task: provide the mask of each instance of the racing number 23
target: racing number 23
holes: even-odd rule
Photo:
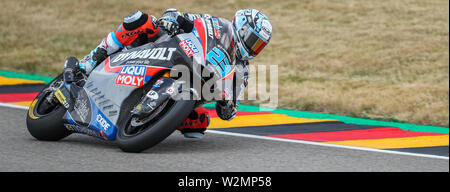
[[[216,66],[216,69],[221,73],[222,77],[222,78],[226,76],[230,70],[231,68],[228,60],[225,54],[221,50],[216,47],[214,47],[207,55],[207,61],[209,61],[212,65]]]

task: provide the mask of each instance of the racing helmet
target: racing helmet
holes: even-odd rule
[[[235,45],[237,49],[237,57],[243,60],[250,60],[257,56],[262,50],[269,42],[272,36],[272,25],[268,17],[261,12],[255,9],[244,9],[236,12],[234,16],[232,21],[233,31],[233,37]]]

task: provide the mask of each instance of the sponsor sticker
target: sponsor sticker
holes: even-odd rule
[[[65,127],[70,131],[71,131],[79,133],[85,134],[96,137],[102,138],[101,134],[98,132],[88,128],[80,126],[69,124],[64,124]]]
[[[211,22],[209,19],[206,19],[206,24],[208,36],[211,38],[213,38],[213,30]]]
[[[194,53],[198,53],[200,51],[198,49],[192,41],[191,39],[186,39],[185,41],[187,44],[191,49]]]
[[[116,84],[121,85],[125,85],[139,87],[143,86],[145,78],[146,70],[146,66],[139,66],[132,65],[128,66],[123,66],[119,73],[119,74],[116,78]]]
[[[89,103],[87,98],[82,98],[79,96],[76,101],[74,106],[74,110],[80,118],[81,121],[86,123],[89,117],[89,112],[90,110],[88,106]]]
[[[99,123],[100,127],[105,131],[106,131],[110,128],[110,124],[106,121],[102,115],[98,114],[96,118],[97,123]]]
[[[123,53],[122,53],[115,57],[114,58],[112,62],[117,62],[134,59],[150,59],[155,60],[168,61],[170,60],[172,56],[174,51],[176,51],[176,48],[173,48],[161,47],[159,48],[155,48],[142,50]]]
[[[193,28],[192,32],[199,41],[200,41],[200,37],[197,30],[195,29],[197,28]]]
[[[62,93],[60,89],[57,89],[54,93],[54,94],[60,103],[62,103],[65,108],[69,108],[69,105],[67,101],[65,96]]]
[[[179,44],[180,48],[181,47],[188,57],[191,57],[194,53],[198,53],[199,51],[198,49],[192,41],[193,40],[188,39],[181,41]]]
[[[152,90],[147,93],[147,97],[149,97],[151,99],[155,100],[159,98],[159,97],[158,93],[153,90]]]
[[[171,87],[167,89],[166,92],[167,93],[171,95],[176,91],[173,90],[175,89]]]
[[[181,47],[188,57],[191,57],[194,53],[191,48],[187,45],[186,41],[181,41],[179,44],[180,48]]]
[[[153,87],[157,88],[161,86],[161,85],[164,81],[160,79],[158,80],[157,80],[153,86]]]
[[[220,34],[220,30],[221,26],[220,26],[217,18],[213,18],[212,21],[213,21],[214,33],[214,34],[217,39],[220,39],[221,35]]]
[[[270,36],[272,29],[272,27],[269,21],[265,20],[262,21],[261,31],[259,32],[261,36],[262,36],[267,40],[271,39],[270,38]]]
[[[133,31],[126,33],[122,34],[121,38],[131,37],[132,36],[138,34],[144,33],[144,30],[136,30],[138,31]]]

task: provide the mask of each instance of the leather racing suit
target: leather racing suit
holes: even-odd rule
[[[100,44],[87,55],[82,58],[79,63],[80,68],[84,70],[88,74],[92,71],[95,66],[100,63],[110,55],[119,51],[128,46],[135,47],[145,44],[149,42],[154,42],[157,38],[161,36],[162,31],[158,25],[158,20],[152,15],[138,11],[125,17],[123,22],[115,31],[111,32],[102,40]],[[209,112],[202,106],[194,110],[177,130],[181,131],[186,137],[193,138],[201,138],[210,122]],[[219,117],[225,120],[230,120],[235,117],[239,100],[237,99],[232,99],[227,101],[221,102],[221,105],[216,105],[216,111]],[[181,14],[176,17],[179,22],[178,25],[184,32],[191,32],[193,28],[193,21],[198,18],[211,18],[211,16],[207,14]],[[247,85],[248,73],[248,61],[244,61],[236,59],[236,65],[242,66],[235,72],[241,74],[236,76],[244,78],[243,84],[239,85],[240,91],[238,91],[240,96]],[[161,18],[174,15],[173,9],[168,9]]]
[[[198,14],[182,13],[172,8],[167,10],[158,21],[158,25],[169,34],[174,35],[181,33],[189,33],[193,32],[194,24],[194,20],[201,18],[205,20],[208,27],[213,29],[207,31],[208,35],[221,43],[230,55],[230,61],[232,61],[231,65],[235,65],[234,80],[232,90],[225,89],[223,100],[216,102],[216,112],[219,117],[224,120],[231,120],[235,117],[239,103],[239,99],[243,96],[246,87],[248,83],[249,67],[249,61],[241,59],[236,54],[237,49],[233,37],[233,33],[234,33],[231,22],[223,18],[214,17],[208,14]],[[211,26],[208,26],[208,22]]]

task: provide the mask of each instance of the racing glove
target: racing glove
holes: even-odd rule
[[[233,101],[229,100],[224,100],[220,101],[217,101],[215,107],[217,115],[223,120],[231,121],[236,115],[237,109],[237,105],[235,105]]]
[[[170,35],[174,35],[178,34],[180,27],[180,25],[178,21],[177,20],[181,13],[176,10],[177,9],[171,8],[169,9],[167,9],[162,16],[158,21],[158,26],[162,28],[164,30]]]
[[[235,83],[233,92],[226,94],[224,90],[222,97],[223,100],[217,101],[215,106],[217,115],[223,120],[227,120],[229,121],[233,119],[236,115],[238,106],[239,106],[240,100],[244,93],[245,88],[248,83],[248,72],[249,74],[248,62],[238,60],[236,64]],[[238,95],[234,95],[234,93],[238,93]]]
[[[164,18],[160,18],[158,21],[158,26],[160,27],[168,33],[168,35],[172,35],[171,36],[178,34],[179,30],[179,26],[177,22],[175,20]]]

